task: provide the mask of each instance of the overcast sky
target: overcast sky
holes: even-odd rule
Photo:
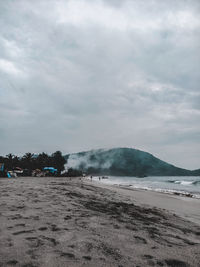
[[[200,168],[200,11],[200,0],[194,0],[103,0],[5,0],[0,0],[0,155],[11,153],[20,155],[28,151],[37,153],[44,151],[48,153],[60,150],[64,153],[100,148],[123,147],[131,147],[147,151],[162,159],[178,166],[193,169]]]

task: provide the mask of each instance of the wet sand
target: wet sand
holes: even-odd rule
[[[87,181],[82,182],[78,179],[58,178],[26,178],[0,179],[0,266],[18,266],[22,267],[45,266],[51,267],[64,266],[141,266],[183,266],[199,266],[200,260],[200,226],[177,215],[161,208],[160,204],[156,205],[154,196],[148,201],[148,195],[143,192],[130,192],[130,190],[118,189]],[[160,198],[157,194],[158,202]]]
[[[164,193],[146,190],[135,189],[128,187],[115,186],[111,185],[105,184],[101,182],[92,181],[92,183],[99,187],[111,189],[111,190],[128,197],[136,204],[141,205],[155,206],[161,209],[165,209],[197,224],[200,225],[200,199],[198,199],[181,195]]]

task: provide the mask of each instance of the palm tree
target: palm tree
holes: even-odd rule
[[[10,154],[6,155],[5,161],[6,165],[5,163],[7,169],[10,170],[13,168],[13,161],[14,155],[12,153],[8,153]]]
[[[14,156],[13,159],[13,167],[19,167],[20,162],[20,158],[18,156]]]
[[[61,171],[64,170],[64,165],[66,162],[65,158],[63,157],[61,152],[59,151],[57,151],[51,155],[52,161],[53,168],[54,166],[58,171],[58,175],[60,175]]]
[[[40,153],[35,160],[36,162],[36,168],[43,169],[45,167],[47,167],[51,165],[50,160],[50,158],[46,153],[42,152],[44,153]]]
[[[25,168],[31,170],[33,169],[34,159],[34,154],[27,152],[29,153],[27,153],[23,156],[21,161],[22,161],[23,168]]]

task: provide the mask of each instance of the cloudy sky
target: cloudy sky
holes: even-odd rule
[[[64,153],[100,148],[123,147],[132,147],[147,151],[162,159],[178,166],[193,169],[200,168],[200,29],[200,0],[194,0],[91,0],[0,0],[0,154],[5,155],[12,152],[20,155],[28,151],[37,153],[43,151],[49,153],[60,150]]]

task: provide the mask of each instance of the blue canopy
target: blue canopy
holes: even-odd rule
[[[52,172],[52,173],[57,172],[57,171],[58,170],[53,167],[44,167],[43,170],[46,170]]]

